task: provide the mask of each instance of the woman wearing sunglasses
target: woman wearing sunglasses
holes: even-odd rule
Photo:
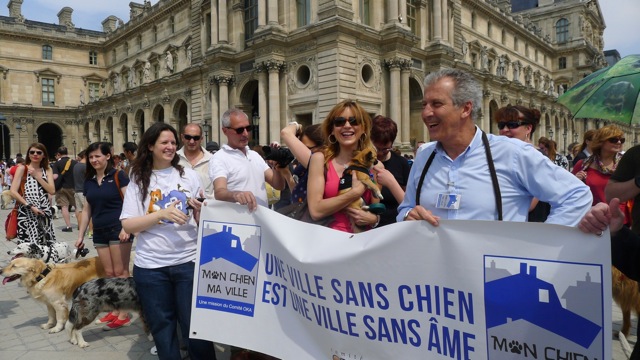
[[[49,165],[48,155],[45,146],[40,143],[34,143],[29,146],[25,166],[18,167],[12,182],[10,191],[18,206],[18,243],[25,242],[30,242],[42,245],[49,241],[55,241],[55,237],[52,220],[54,215],[51,210],[50,195],[55,194],[55,188],[52,169]],[[24,187],[22,192],[22,183],[24,179]]]
[[[318,220],[333,215],[333,219],[328,226],[335,229],[347,232],[353,232],[351,222],[361,227],[374,227],[379,222],[379,216],[367,211],[348,207],[348,205],[362,197],[368,205],[374,200],[371,193],[356,177],[356,171],[352,171],[352,184],[351,189],[339,195],[339,184],[345,170],[349,165],[354,155],[365,149],[372,149],[375,155],[375,150],[370,138],[371,120],[368,114],[359,104],[351,100],[345,100],[334,106],[321,125],[324,139],[325,149],[312,155],[310,164],[307,191],[308,204],[310,213],[313,219]]]
[[[518,105],[515,106],[509,105],[497,110],[494,117],[500,131],[500,135],[521,140],[522,141],[531,144],[532,135],[540,121],[541,113],[536,109],[532,109]],[[528,222],[544,222],[548,217],[551,208],[549,204],[545,202],[541,202],[535,197],[531,203],[528,215]],[[531,151],[535,151],[533,147]]]
[[[590,145],[592,155],[585,159],[578,161],[574,167],[572,173],[590,187],[593,197],[593,205],[603,202],[607,202],[605,195],[605,188],[611,176],[615,170],[622,155],[621,151],[625,140],[623,131],[615,125],[607,125],[597,130]],[[626,202],[619,204],[625,215],[625,224],[629,225],[630,217]]]

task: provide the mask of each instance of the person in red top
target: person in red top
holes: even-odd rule
[[[593,205],[602,202],[607,202],[605,194],[605,188],[611,176],[615,170],[622,156],[621,151],[625,140],[623,131],[615,125],[607,125],[597,130],[591,143],[592,155],[585,159],[578,161],[574,167],[572,173],[590,187],[593,197]],[[619,205],[625,214],[625,224],[629,224],[630,219],[626,207],[626,201]]]

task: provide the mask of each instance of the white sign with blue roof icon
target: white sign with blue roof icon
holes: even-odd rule
[[[200,308],[211,309],[249,316],[253,316],[256,293],[256,283],[261,236],[260,226],[250,225],[222,223],[212,221],[203,221],[202,242],[200,254],[200,266],[198,270],[197,285],[196,307]]]

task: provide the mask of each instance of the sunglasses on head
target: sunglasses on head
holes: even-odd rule
[[[228,127],[226,128],[234,131],[239,135],[243,134],[246,129],[247,132],[251,132],[253,129],[253,125],[247,125],[249,126],[236,128]]]
[[[351,126],[355,126],[358,125],[357,120],[355,117],[351,117],[347,118],[343,117],[335,117],[337,118],[333,119],[333,125],[336,127],[341,127],[345,125],[347,121],[348,121]]]
[[[526,124],[527,124],[527,122],[521,121],[514,121],[510,122],[498,122],[498,128],[501,130],[505,128],[505,126],[509,129],[514,129]]]
[[[30,150],[29,153],[31,155],[43,155],[43,151],[37,150]]]
[[[198,135],[194,136],[185,134],[183,135],[186,140],[189,141],[191,140],[198,141],[203,137]]]
[[[613,144],[617,144],[619,141],[622,144],[624,144],[626,140],[624,137],[615,137],[607,139],[607,141]]]

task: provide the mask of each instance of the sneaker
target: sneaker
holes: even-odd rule
[[[126,318],[122,320],[116,319],[112,321],[105,325],[102,329],[106,331],[117,329],[121,327],[130,326],[131,322],[129,316],[126,317]]]
[[[150,354],[152,355],[156,355],[157,357],[157,346],[153,346],[150,350]]]
[[[117,315],[115,315],[111,312],[108,313],[108,314],[101,318],[95,321],[95,324],[103,324],[111,322],[117,319]]]
[[[72,228],[70,227],[66,227],[61,230],[63,232],[72,232]]]

